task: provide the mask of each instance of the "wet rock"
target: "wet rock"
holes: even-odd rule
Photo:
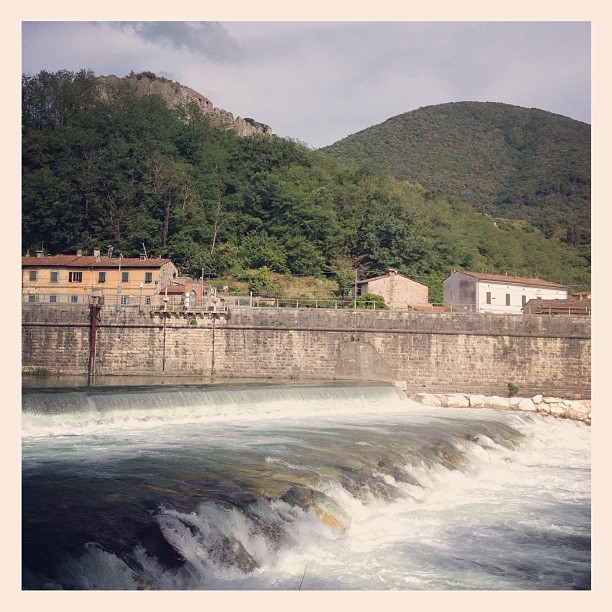
[[[137,540],[144,548],[149,556],[156,558],[159,563],[163,566],[170,569],[182,566],[185,560],[168,542],[164,537],[159,525],[156,523],[152,523],[142,530],[137,535]]]
[[[348,518],[343,510],[327,496],[320,492],[306,487],[295,486],[285,493],[281,499],[287,503],[300,507],[305,510],[312,512],[327,525],[333,528],[343,530],[348,526]]]
[[[220,546],[215,547],[215,551],[211,551],[211,557],[216,558],[219,563],[232,567],[238,567],[243,573],[250,573],[258,568],[258,564],[255,560],[246,550],[239,540],[233,537],[224,536],[220,542]]]

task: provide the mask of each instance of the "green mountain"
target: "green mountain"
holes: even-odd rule
[[[347,162],[366,162],[378,165],[399,180],[419,184],[436,196],[451,197],[471,205],[475,210],[497,218],[526,220],[546,237],[563,241],[572,246],[580,246],[583,254],[588,255],[590,243],[590,209],[591,187],[590,154],[590,125],[565,117],[540,110],[487,102],[457,102],[426,107],[390,118],[384,122],[356,133],[322,150],[332,157]]]
[[[90,72],[61,72],[22,77],[22,249],[57,254],[110,246],[125,257],[140,255],[171,257],[185,275],[228,275],[265,282],[265,291],[273,291],[266,270],[301,277],[328,277],[337,283],[339,294],[348,291],[357,271],[361,279],[394,268],[428,285],[432,302],[442,302],[441,284],[453,268],[545,278],[582,290],[590,286],[589,261],[575,248],[556,240],[549,240],[523,220],[493,220],[457,199],[437,196],[430,190],[397,179],[371,164],[345,163],[293,141],[275,136],[265,126],[250,135],[202,109],[202,101],[189,95],[171,102],[154,88],[138,89],[131,80],[101,81]]]

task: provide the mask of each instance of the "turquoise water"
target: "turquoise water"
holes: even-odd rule
[[[411,402],[396,388],[382,384],[265,384],[234,384],[24,389],[22,405],[23,455],[23,589],[272,590],[553,590],[590,589],[590,428],[584,424],[530,413],[432,408]]]

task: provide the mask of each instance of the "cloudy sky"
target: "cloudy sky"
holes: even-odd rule
[[[396,115],[425,106],[455,101],[493,101],[545,110],[591,123],[591,27],[587,21],[429,21],[294,21],[150,22],[22,21],[22,72],[91,69],[97,75],[125,76],[132,71],[150,71],[197,90],[217,106],[243,118],[248,117],[269,125],[280,136],[294,138],[317,149]]]

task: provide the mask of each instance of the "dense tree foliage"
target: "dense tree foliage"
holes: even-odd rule
[[[65,253],[113,245],[114,252],[133,257],[146,250],[148,255],[171,257],[185,274],[240,275],[244,270],[265,269],[253,282],[265,285],[270,273],[277,272],[315,276],[328,274],[337,280],[340,294],[347,294],[357,269],[360,278],[385,272],[390,266],[430,286],[431,301],[441,302],[441,281],[455,268],[538,276],[585,289],[589,284],[588,261],[573,248],[547,239],[528,224],[515,221],[496,222],[458,201],[439,197],[422,188],[397,181],[388,174],[368,164],[346,165],[293,141],[271,136],[238,137],[233,131],[217,129],[197,107],[168,108],[159,96],[138,96],[122,83],[98,96],[94,74],[64,72],[23,77],[23,166],[22,239],[24,252],[42,248],[49,253]]]
[[[528,221],[546,237],[564,242],[588,256],[590,249],[590,211],[591,189],[590,156],[590,125],[538,109],[528,109],[500,103],[458,102],[426,107],[394,117],[350,136],[322,150],[335,158],[356,163],[366,160],[379,165],[398,179],[420,184],[435,195],[452,197],[471,204],[475,210],[497,217]]]

